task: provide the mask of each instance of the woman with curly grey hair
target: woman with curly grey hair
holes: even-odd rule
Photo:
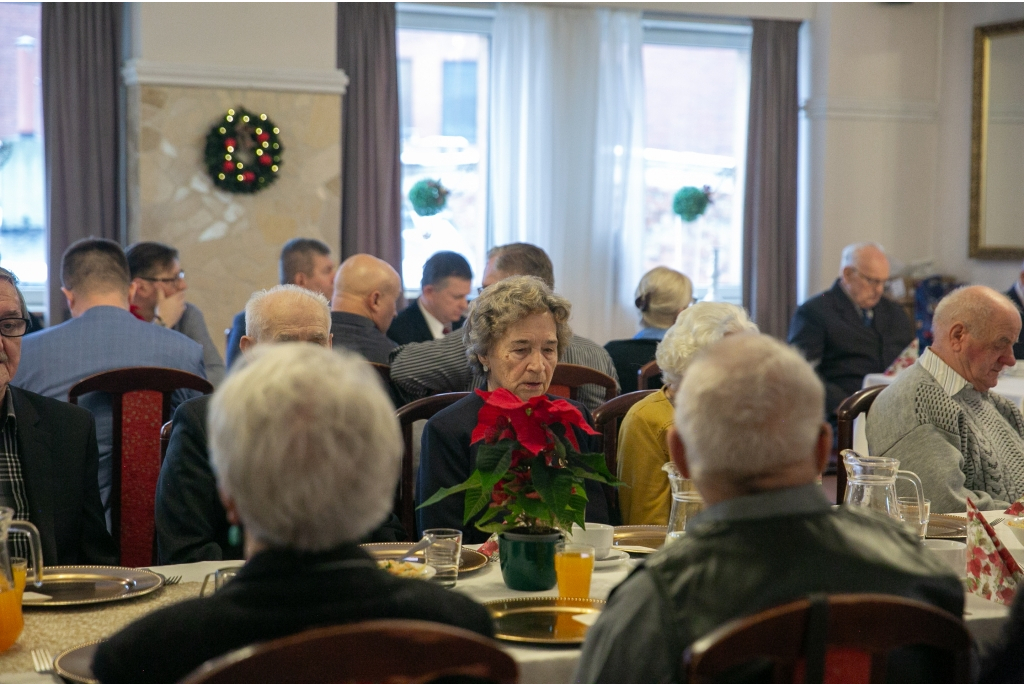
[[[543,281],[530,275],[506,278],[488,287],[471,305],[463,329],[469,364],[476,373],[485,376],[487,392],[503,388],[525,401],[547,393],[559,358],[568,345],[572,335],[568,322],[572,310],[569,301],[553,293]],[[422,502],[442,487],[450,487],[462,482],[475,470],[477,447],[469,442],[484,400],[474,392],[428,420],[424,430],[417,484],[417,501]],[[437,527],[457,528],[463,530],[463,542],[467,544],[486,541],[487,534],[475,529],[473,521],[463,524],[463,503],[459,497],[450,497],[416,512],[419,530]],[[588,503],[586,521],[608,523],[607,505],[603,490],[595,482],[587,480]],[[582,452],[598,451],[590,435],[576,431]],[[589,422],[589,413],[583,405],[574,403]]]

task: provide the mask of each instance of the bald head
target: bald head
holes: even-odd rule
[[[309,342],[325,347],[331,347],[331,320],[327,299],[321,294],[290,283],[254,293],[246,304],[246,335],[240,340],[240,349],[244,353],[256,344],[275,342]]]
[[[381,332],[386,332],[397,313],[396,304],[401,294],[401,281],[399,275],[387,262],[367,254],[357,254],[346,259],[339,267],[334,283],[334,291],[331,306],[332,311],[351,313],[371,319]]]
[[[986,286],[976,285],[957,289],[941,300],[933,315],[932,331],[934,339],[931,350],[980,392],[987,391],[996,386],[1001,369],[1015,364],[1012,346],[1017,341],[1021,328],[1021,316],[1014,304],[1004,295]]]

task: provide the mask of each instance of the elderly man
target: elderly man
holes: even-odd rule
[[[861,388],[865,374],[884,372],[914,338],[916,330],[901,306],[883,297],[883,290],[890,273],[889,262],[881,246],[874,243],[858,243],[846,247],[842,254],[840,275],[831,289],[809,299],[797,309],[790,326],[788,340],[803,352],[806,358],[814,364],[826,388],[825,415],[834,427],[836,409],[843,400]]]
[[[306,289],[323,294],[325,298],[331,299],[336,266],[330,248],[322,241],[310,238],[294,238],[285,243],[281,251],[279,261],[279,284],[293,284]],[[240,340],[246,333],[245,311],[241,311],[235,316],[228,336],[226,358],[228,369],[241,354]]]
[[[11,381],[18,371],[22,347],[22,337],[28,329],[28,311],[14,275],[6,269],[0,268],[0,426],[0,507],[13,508],[15,520],[28,520],[39,529],[44,563],[48,566],[76,564],[116,564],[117,556],[113,541],[106,530],[97,477],[98,455],[94,420],[88,411],[11,385]],[[27,543],[20,535],[12,535],[10,542],[12,555],[29,558]]]
[[[1013,345],[1021,331],[1021,314],[1004,295],[984,286],[969,286],[954,291],[941,300],[934,313],[932,327],[934,342],[910,369],[905,371],[877,397],[868,415],[866,429],[870,454],[899,458],[902,468],[915,472],[921,479],[933,512],[964,513],[968,497],[982,510],[1004,508],[1024,494],[1024,417],[1013,403],[992,391],[1003,368],[1014,365]]]
[[[396,577],[378,568],[376,562],[355,543],[387,517],[401,468],[402,442],[398,422],[376,373],[359,356],[298,343],[258,346],[247,365],[231,374],[210,402],[209,426],[211,457],[220,496],[230,519],[244,527],[246,562],[236,578],[211,598],[193,599],[151,613],[98,646],[91,670],[101,682],[177,682],[206,660],[243,646],[292,634],[314,627],[384,618],[404,618],[446,623],[491,636],[493,629],[487,611],[466,597],[421,580]]]
[[[357,254],[346,259],[339,268],[335,280],[331,307],[332,331],[335,347],[345,348],[360,354],[368,361],[388,365],[391,351],[398,345],[385,334],[397,314],[396,304],[402,293],[400,276],[387,262],[367,254]]]
[[[217,491],[208,451],[207,417],[211,396],[207,395],[190,400],[179,407],[173,418],[173,429],[157,486],[156,517],[158,557],[163,564],[186,563],[197,561],[242,558],[241,538],[232,530]],[[326,348],[331,348],[331,318],[326,299],[319,293],[293,285],[282,285],[253,294],[246,306],[245,316],[249,330],[239,343],[244,355],[259,345],[284,342],[307,342]],[[405,532],[394,517],[372,534],[371,539],[376,542],[395,542],[405,539]]]
[[[1020,274],[1018,278],[1006,293],[1007,297],[1014,303],[1020,313],[1024,316],[1024,265],[1022,265]],[[1016,359],[1024,359],[1024,330],[1014,345],[1014,355]]]
[[[406,402],[437,393],[470,390],[484,385],[484,378],[472,375],[467,359],[466,346],[461,333],[454,332],[440,339],[423,343],[415,343],[401,347],[391,360],[391,381]],[[511,276],[521,275],[536,276],[554,290],[553,266],[547,254],[539,247],[524,242],[491,248],[481,283],[485,287]],[[589,339],[574,334],[560,362],[591,367],[619,381],[614,364],[606,350]],[[585,385],[580,388],[579,401],[592,411],[605,401],[605,390],[599,386]]]
[[[749,333],[728,336],[709,348],[691,364],[676,395],[675,426],[668,436],[672,459],[683,474],[691,478],[706,502],[706,509],[688,523],[685,537],[654,554],[614,590],[603,613],[587,634],[576,682],[684,682],[680,658],[687,647],[725,622],[816,593],[884,593],[927,602],[960,616],[965,596],[957,578],[941,561],[921,546],[913,533],[891,519],[859,507],[834,508],[816,481],[830,453],[831,431],[820,415],[825,390],[809,364],[795,351],[767,336]],[[889,677],[922,678],[922,674],[890,673]]]
[[[66,402],[70,388],[80,380],[97,373],[133,366],[157,366],[177,369],[205,377],[202,346],[181,333],[141,321],[129,312],[129,302],[132,289],[126,257],[120,246],[113,241],[90,238],[75,242],[63,254],[61,268],[62,289],[73,318],[61,324],[24,337],[22,359],[15,382],[19,387]],[[99,454],[99,484],[101,496],[109,518],[111,485],[112,413],[109,395],[90,392],[79,403],[95,415]],[[199,393],[189,390],[175,392],[172,398],[174,406]]]
[[[414,342],[424,342],[441,338],[462,326],[468,306],[468,297],[471,291],[472,271],[468,261],[458,252],[442,251],[431,256],[424,265],[421,283],[421,295],[398,315],[387,331],[387,337],[401,345]]]

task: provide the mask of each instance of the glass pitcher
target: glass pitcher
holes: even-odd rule
[[[695,488],[691,480],[683,477],[673,462],[669,461],[662,468],[668,475],[672,498],[672,503],[668,521],[667,534],[667,541],[680,539],[685,533],[685,527],[688,520],[704,509],[704,502],[702,496]]]
[[[927,516],[925,512],[923,487],[916,473],[899,469],[899,461],[893,458],[885,457],[862,456],[852,450],[845,450],[841,453],[848,477],[844,498],[845,504],[870,508],[902,522],[896,488],[896,479],[909,480],[914,486],[920,520],[918,522],[923,529],[927,524]]]
[[[38,531],[34,525],[26,521],[14,521],[14,509],[0,506],[0,652],[4,652],[14,644],[23,629],[23,620],[21,608],[22,593],[24,580],[16,581],[7,545],[9,531],[27,534],[31,554],[30,563],[33,581],[37,587],[42,582],[42,548]]]

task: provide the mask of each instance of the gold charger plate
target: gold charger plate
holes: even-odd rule
[[[394,559],[400,559],[404,557],[406,551],[417,543],[367,543],[359,546],[377,560]],[[459,575],[478,570],[486,566],[488,562],[488,558],[482,554],[472,549],[462,548],[460,558]],[[423,552],[419,551],[414,556],[419,559],[423,559]]]
[[[577,645],[582,644],[591,621],[582,622],[575,617],[600,614],[605,605],[605,600],[595,599],[548,597],[529,597],[489,601],[483,603],[491,615],[495,628],[495,638],[504,641],[545,645]]]
[[[962,541],[966,539],[967,529],[967,520],[966,516],[962,516],[945,514],[930,514],[926,538],[958,540]]]
[[[54,661],[54,669],[57,674],[66,680],[75,683],[98,683],[91,670],[91,663],[98,646],[103,640],[96,640],[67,650],[57,655]]]
[[[42,586],[26,585],[26,592],[34,592],[47,595],[50,599],[23,599],[22,607],[56,607],[94,604],[129,599],[151,593],[164,585],[164,577],[150,570],[107,566],[83,566],[44,566]]]
[[[633,546],[646,547],[656,550],[664,545],[667,532],[667,526],[647,525],[622,525],[614,527],[613,546]],[[631,554],[644,554],[644,552],[636,551],[630,551]]]

